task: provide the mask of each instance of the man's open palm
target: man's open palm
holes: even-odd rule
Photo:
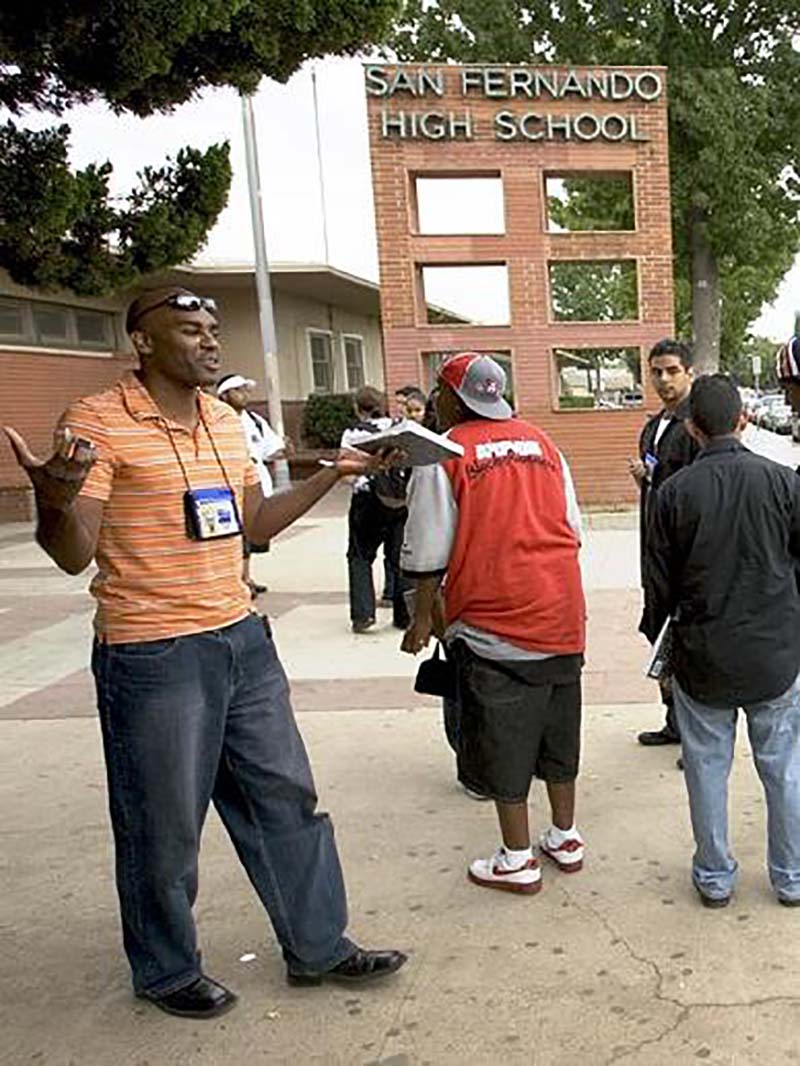
[[[93,447],[76,449],[74,437],[68,429],[61,430],[56,438],[55,451],[49,459],[43,460],[34,455],[24,438],[11,427],[5,425],[4,429],[20,466],[25,470],[35,490],[38,504],[58,510],[66,510],[78,494],[97,456]]]

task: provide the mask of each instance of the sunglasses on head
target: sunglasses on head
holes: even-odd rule
[[[202,297],[192,294],[173,294],[139,311],[130,325],[130,328],[146,314],[161,307],[166,306],[176,310],[192,312],[201,310],[205,310],[214,315],[217,315],[217,304],[213,298]]]

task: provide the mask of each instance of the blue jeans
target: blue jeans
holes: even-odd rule
[[[693,699],[674,681],[675,706],[681,735],[684,770],[696,849],[693,861],[693,881],[703,894],[712,897],[725,897],[734,890],[738,866],[731,853],[728,839],[727,784],[735,746],[737,708],[712,708]],[[754,763],[765,792],[767,808],[768,866],[772,886],[779,897],[793,900],[800,897],[800,681],[799,677],[788,691],[776,698],[744,708]]]
[[[192,910],[198,887],[198,853],[204,818],[212,799],[250,879],[267,911],[286,958],[298,970],[326,970],[350,955],[355,948],[343,935],[347,921],[345,889],[330,819],[316,812],[316,794],[306,752],[291,709],[287,679],[261,619],[253,615],[226,628],[178,638],[131,644],[95,644],[93,662],[106,761],[124,942],[136,992],[155,999],[190,984],[201,973]]]

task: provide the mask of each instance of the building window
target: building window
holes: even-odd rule
[[[0,339],[13,343],[22,343],[29,339],[25,313],[25,305],[22,301],[3,298],[0,302]]]
[[[115,315],[111,312],[88,309],[59,304],[0,297],[0,341],[10,345],[77,351],[112,352],[116,346]]]
[[[356,335],[344,335],[343,340],[347,389],[353,391],[364,385],[366,380],[365,373],[364,348],[363,339]]]
[[[332,336],[329,332],[315,331],[309,331],[309,346],[311,365],[312,389],[314,393],[332,393],[334,389],[334,375],[332,341]]]
[[[100,349],[108,349],[113,347],[112,338],[113,334],[111,316],[103,312],[76,310],[75,316],[77,339],[80,347],[88,347]]]
[[[44,346],[51,345],[65,346],[70,339],[69,332],[68,309],[57,305],[33,304],[33,319],[35,335],[37,342]]]
[[[558,384],[558,410],[590,409],[597,410],[616,410],[642,407],[643,403],[641,352],[638,347],[611,348],[557,348],[554,353]]]

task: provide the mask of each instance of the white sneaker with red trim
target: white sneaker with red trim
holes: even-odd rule
[[[533,857],[520,867],[510,866],[504,847],[501,847],[492,858],[475,860],[471,863],[468,873],[469,880],[478,885],[517,893],[536,894],[541,888],[541,870],[537,859]]]
[[[584,841],[576,829],[567,839],[561,838],[559,843],[553,835],[553,827],[551,827],[539,838],[540,851],[554,862],[562,872],[569,873],[576,872],[582,869],[584,856]]]

